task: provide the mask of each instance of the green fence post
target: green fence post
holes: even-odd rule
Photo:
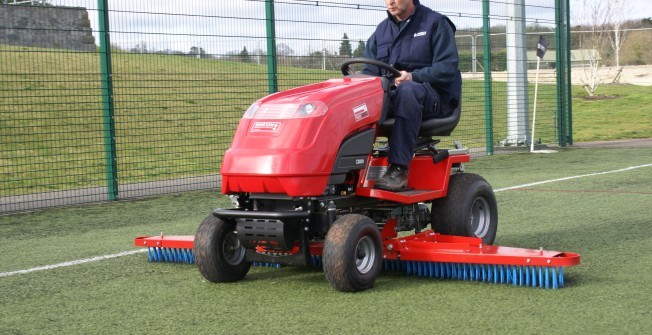
[[[103,111],[104,140],[105,146],[106,171],[108,200],[114,200],[118,199],[118,191],[116,151],[115,132],[114,107],[113,95],[112,72],[109,30],[108,0],[98,0],[98,9],[100,48],[101,84],[102,89]]]
[[[564,44],[566,52],[566,88],[565,92],[567,104],[567,144],[571,145],[573,144],[572,99],[572,91],[571,52],[571,48],[570,44],[571,38],[570,3],[570,0],[564,0],[565,28],[565,42]]]
[[[266,17],[267,51],[268,88],[268,93],[273,93],[278,92],[278,82],[277,65],[276,44],[275,23],[274,0],[265,0],[266,7]]]
[[[483,57],[484,69],[485,119],[486,143],[486,154],[491,156],[494,152],[493,141],[493,129],[492,96],[491,56],[490,33],[490,22],[489,18],[490,12],[490,5],[489,0],[483,0]]]
[[[568,144],[568,129],[570,118],[568,112],[571,104],[569,91],[570,87],[570,67],[569,69],[570,57],[569,42],[567,38],[568,22],[566,19],[568,17],[566,13],[567,9],[566,5],[568,0],[555,0],[555,20],[556,24],[555,35],[557,66],[557,126],[559,145],[563,147]]]

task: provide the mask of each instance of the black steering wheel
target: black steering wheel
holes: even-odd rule
[[[344,76],[348,75],[355,74],[355,71],[349,65],[356,64],[368,64],[373,65],[386,70],[391,74],[390,78],[400,77],[401,75],[400,71],[399,71],[390,65],[381,61],[376,60],[367,58],[358,57],[349,59],[342,64],[341,69]]]

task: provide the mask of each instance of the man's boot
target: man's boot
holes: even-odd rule
[[[408,177],[408,169],[403,166],[395,164],[390,164],[387,170],[383,176],[376,181],[374,188],[386,190],[391,191],[397,191],[403,189],[407,187]]]

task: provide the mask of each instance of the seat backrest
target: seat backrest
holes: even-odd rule
[[[449,116],[441,118],[437,118],[425,120],[422,123],[419,132],[419,137],[449,136],[455,128],[459,122],[461,114],[461,101]],[[378,135],[388,137],[390,136],[394,125],[394,118],[389,118],[379,124],[379,131]]]

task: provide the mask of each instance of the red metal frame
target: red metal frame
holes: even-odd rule
[[[383,257],[388,260],[419,261],[450,263],[488,264],[514,265],[550,267],[566,267],[578,265],[580,261],[580,255],[576,253],[496,246],[483,244],[480,238],[441,235],[430,230],[410,236],[398,237],[394,229],[396,222],[390,219],[381,232],[383,243]],[[144,247],[193,249],[194,241],[194,236],[147,236],[137,237],[134,241],[135,246]],[[323,242],[310,242],[310,255],[322,255],[323,249]],[[289,254],[295,253],[299,250],[291,250]]]
[[[166,248],[170,248],[172,249],[177,248],[184,249],[188,249],[192,250],[194,246],[194,236],[190,235],[180,235],[176,236],[172,235],[168,236],[162,234],[158,236],[143,236],[135,238],[134,245],[140,247]]]
[[[371,157],[369,167],[365,169],[362,177],[356,190],[356,195],[392,201],[405,204],[409,204],[429,201],[445,197],[448,190],[450,172],[454,164],[470,162],[470,154],[459,154],[450,156],[436,164],[433,163],[431,156],[416,156],[412,161],[410,165],[410,173],[408,179],[408,188],[412,188],[412,190],[399,193],[377,189],[374,189],[375,180],[370,180],[365,173],[369,172],[370,168],[388,166],[387,157]]]

